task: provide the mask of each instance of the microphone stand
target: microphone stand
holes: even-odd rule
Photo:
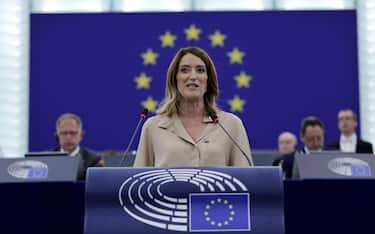
[[[216,113],[209,113],[209,115],[213,121],[214,123],[218,124],[225,133],[231,140],[240,151],[242,154],[246,159],[250,167],[252,164],[248,156],[247,155],[229,133],[219,121],[218,116],[217,117]]]
[[[145,108],[140,115],[140,118],[136,127],[128,144],[126,150],[125,150],[119,165],[121,167],[126,157],[133,142],[137,133],[138,132],[141,125],[143,121],[147,118],[148,110]]]

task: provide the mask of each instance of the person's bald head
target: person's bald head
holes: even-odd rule
[[[278,150],[281,155],[289,154],[294,152],[296,150],[297,142],[297,138],[293,133],[289,132],[283,132],[279,135],[278,140]]]

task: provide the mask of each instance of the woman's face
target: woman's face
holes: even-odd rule
[[[177,82],[177,87],[183,99],[188,101],[203,100],[203,97],[207,89],[207,79],[208,81],[207,69],[203,60],[196,56],[192,54],[188,53],[188,54],[184,55],[181,60],[178,69],[177,76],[176,74]]]

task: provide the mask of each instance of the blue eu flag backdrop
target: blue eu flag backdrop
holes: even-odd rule
[[[222,193],[211,193],[207,194],[201,193],[196,194],[190,194],[190,231],[243,231],[250,230],[250,213],[249,194],[247,193],[228,194]]]
[[[166,72],[173,57],[180,47],[197,46],[206,50],[215,63],[218,75],[220,91],[218,102],[220,108],[238,115],[243,121],[249,136],[251,148],[275,149],[278,133],[287,130],[298,133],[300,120],[307,115],[315,115],[321,118],[325,124],[327,141],[336,137],[337,127],[336,115],[339,108],[348,107],[358,111],[358,96],[356,30],[355,12],[350,11],[298,12],[273,12],[207,12],[112,14],[35,14],[31,16],[30,112],[30,150],[44,150],[55,145],[53,134],[57,117],[64,112],[72,112],[81,116],[86,134],[83,144],[98,150],[124,149],[138,120],[139,112],[146,106],[153,114],[164,97]]]

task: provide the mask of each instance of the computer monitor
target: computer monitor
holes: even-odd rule
[[[58,181],[71,182],[77,180],[78,171],[81,159],[80,160],[80,156],[69,157],[65,157],[59,156],[52,154],[47,155],[43,154],[33,157],[29,155],[25,158],[21,157],[17,158],[0,158],[0,183],[29,182],[54,182]]]
[[[366,154],[346,153],[340,152],[324,151],[326,152],[313,153],[305,155],[296,154],[295,157],[293,172],[293,177],[303,179],[373,179],[375,175],[375,156],[372,154]]]
[[[60,156],[66,156],[69,154],[65,152],[53,151],[42,151],[40,152],[29,152],[25,153],[25,157],[43,157]]]

